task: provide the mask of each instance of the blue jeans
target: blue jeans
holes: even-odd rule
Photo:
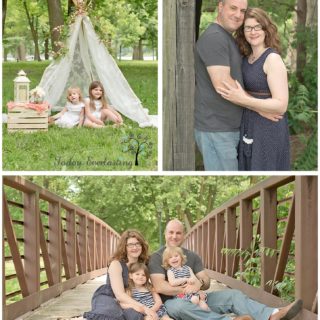
[[[230,316],[225,316],[226,313],[234,313],[237,315],[250,315],[257,320],[268,320],[275,308],[271,308],[251,299],[238,290],[228,289],[227,290],[217,291],[208,293],[208,305],[212,311],[207,311],[190,302],[176,298],[168,300],[165,303],[169,316],[177,320],[231,320]]]
[[[231,132],[206,132],[200,131],[195,129],[195,139],[199,149],[203,157],[204,166],[206,171],[238,171],[237,147],[238,148],[240,132],[239,131]]]

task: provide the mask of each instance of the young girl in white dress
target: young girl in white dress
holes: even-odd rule
[[[89,87],[89,98],[85,98],[85,117],[84,126],[88,127],[97,128],[101,128],[105,126],[105,121],[109,120],[113,122],[117,125],[123,125],[123,120],[120,114],[115,110],[110,107],[107,103],[105,96],[105,91],[103,85],[98,81],[93,81]]]
[[[81,127],[83,122],[84,116],[84,110],[85,104],[83,100],[80,88],[76,87],[70,87],[67,91],[67,102],[65,106],[62,111],[53,116],[49,117],[49,123],[53,123],[60,127],[65,128],[72,128],[76,126]]]
[[[120,304],[123,309],[132,308],[141,313],[145,314],[144,320],[153,320],[157,319],[164,320],[174,320],[170,318],[165,307],[162,303],[161,299],[159,295],[153,288],[149,280],[149,274],[147,266],[143,263],[137,262],[129,265],[129,286],[127,290],[127,294],[132,298],[138,302],[139,302],[145,306],[140,309],[134,305],[128,304]]]
[[[197,278],[190,267],[186,265],[186,257],[180,247],[167,247],[163,253],[163,266],[167,271],[167,275],[169,284],[174,287],[179,286],[186,284],[194,284],[197,280]],[[204,310],[211,311],[206,302],[207,298],[207,294],[200,290],[200,291],[187,294],[179,294],[175,297],[178,298],[183,299],[197,305]]]

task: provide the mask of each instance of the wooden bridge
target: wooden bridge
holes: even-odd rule
[[[286,294],[290,296],[304,299],[304,310],[295,318],[306,320],[317,319],[317,271],[318,267],[317,248],[317,176],[280,176],[267,179],[227,202],[212,212],[190,230],[185,241],[185,247],[196,251],[202,258],[210,276],[232,288],[240,289],[252,298],[272,306],[280,306],[286,304],[280,297],[281,291],[275,284],[284,280],[294,284]],[[79,303],[84,305],[84,291],[89,291],[89,296],[86,300],[88,307],[94,286],[90,279],[106,274],[107,260],[116,247],[119,235],[109,226],[92,214],[64,199],[20,177],[3,177],[3,307],[4,319],[16,319],[27,313],[30,319],[49,319],[48,317],[39,315],[39,306],[53,298],[61,296],[60,311],[65,306],[67,313],[51,314],[50,319],[67,319],[79,315]],[[259,278],[260,286],[254,287],[246,283],[245,265],[250,259],[254,261],[255,272],[254,279]],[[222,254],[222,248],[247,249],[249,257]],[[66,294],[76,294],[77,289],[80,293],[74,304],[74,312],[67,304]],[[276,249],[278,253],[272,255],[260,254],[262,248]],[[87,289],[77,286],[86,282]],[[35,310],[32,318],[31,310]]]

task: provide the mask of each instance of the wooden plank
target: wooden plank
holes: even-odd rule
[[[25,277],[24,269],[19,251],[18,245],[14,231],[13,224],[10,215],[6,199],[6,196],[3,188],[3,220],[4,228],[7,238],[7,240],[13,260],[13,261],[19,284],[23,297],[29,296],[29,291]]]
[[[250,248],[250,245],[253,238],[253,231],[252,204],[252,200],[246,200],[244,199],[240,201],[240,249],[244,250]],[[243,272],[245,268],[244,267],[245,262],[242,257],[241,259],[240,257],[240,271]]]
[[[202,253],[204,265],[207,269],[208,265],[208,246],[210,246],[210,244],[208,244],[208,221],[206,221],[203,225],[202,242]]]
[[[317,197],[318,193],[317,178],[316,176],[297,176],[295,194],[296,198],[295,211],[295,252],[296,259],[295,280],[295,291],[296,297],[301,298],[304,303],[304,307],[311,310],[317,292],[318,274],[318,257],[317,259],[318,245],[317,229],[318,221],[318,202]]]
[[[42,223],[40,215],[39,216],[39,230],[40,246],[45,269],[48,282],[48,285],[51,286],[54,284],[53,280],[53,276],[51,268],[50,260],[46,241]]]
[[[208,233],[208,269],[213,269],[214,265],[214,253],[213,248],[215,240],[215,220],[216,219],[212,218],[208,221],[209,228]]]
[[[61,264],[62,266],[61,259],[61,225],[60,208],[60,204],[56,202],[49,202],[49,220],[48,241],[49,239],[48,245],[48,249],[53,279],[53,283],[56,284],[61,282]]]
[[[11,129],[34,129],[43,128],[47,128],[47,124],[43,123],[34,123],[30,124],[26,123],[8,123],[8,128]]]
[[[69,263],[67,255],[66,245],[65,240],[63,228],[62,224],[61,226],[61,233],[60,231],[61,239],[61,254],[64,267],[65,275],[67,280],[70,279],[70,274]]]
[[[283,279],[284,274],[289,254],[290,250],[291,240],[292,242],[295,226],[295,196],[293,196],[289,212],[282,242],[279,256],[275,273],[274,282],[271,293],[274,290],[275,282],[281,282]]]
[[[261,193],[261,203],[260,207],[261,213],[261,244],[263,248],[270,248],[276,250],[277,248],[277,189],[263,189]],[[277,261],[276,254],[272,257],[268,257],[264,254],[262,254],[261,259],[261,287],[266,291],[271,292],[272,288],[272,284],[267,285],[267,282],[274,279]]]
[[[44,120],[46,119],[38,118],[15,118],[10,121],[9,125],[13,127],[12,125],[15,124],[35,124],[39,123],[47,126],[49,124]]]
[[[176,64],[176,45],[177,41],[176,36],[176,5],[175,1],[163,1],[163,170],[173,170],[174,166],[174,135],[176,124],[176,80],[175,76]]]
[[[39,224],[40,219],[39,202],[39,196],[37,192],[30,194],[24,194],[24,240],[24,270],[28,288],[30,294],[37,292],[40,288],[40,247]]]
[[[215,270],[218,271],[220,267],[221,263],[222,256],[221,251],[223,246],[224,228],[224,212],[221,212],[221,213],[217,215],[216,222],[216,233],[215,231],[216,238],[215,242],[216,244],[215,251],[216,261],[215,266]]]
[[[226,247],[229,248],[236,248],[236,208],[227,208],[226,213]],[[232,270],[233,256],[231,255],[226,255],[226,274],[230,276],[232,276]]]
[[[78,266],[79,270],[80,268],[80,273],[83,274],[87,272],[87,224],[87,220],[86,216],[79,216],[79,232],[78,239],[79,243],[80,263],[80,267]]]
[[[75,210],[68,210],[66,216],[67,220],[66,223],[67,232],[66,237],[66,251],[68,262],[70,277],[71,278],[75,277],[76,273],[76,231],[75,214]]]
[[[174,156],[174,170],[195,170],[195,147],[193,126],[194,120],[194,99],[195,83],[194,60],[195,22],[195,0],[176,0],[177,9],[176,30],[176,68],[175,73],[176,93],[176,117],[174,120],[176,124],[173,140]],[[170,26],[173,26],[171,21]]]

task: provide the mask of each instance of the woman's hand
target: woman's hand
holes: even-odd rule
[[[230,84],[225,81],[222,81],[224,87],[217,87],[217,92],[225,99],[235,104],[244,105],[248,96],[237,80],[235,81],[236,87],[231,86]]]

